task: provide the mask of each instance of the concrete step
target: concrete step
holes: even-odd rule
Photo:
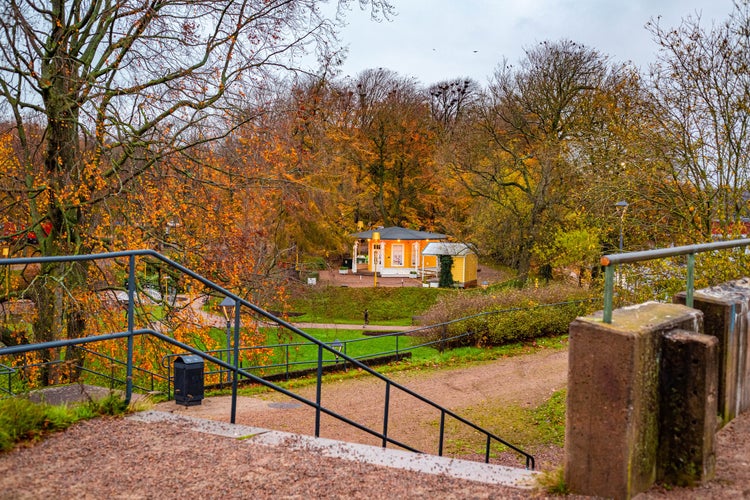
[[[329,457],[437,475],[444,475],[456,478],[523,489],[533,489],[538,472],[504,466],[410,452],[406,451],[295,434],[174,414],[165,412],[151,410],[137,413],[126,417],[141,422],[173,422],[195,431],[236,438],[267,446],[277,446],[314,452]]]

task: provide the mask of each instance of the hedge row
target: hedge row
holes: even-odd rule
[[[569,323],[579,316],[587,314],[599,306],[597,298],[592,298],[589,293],[577,288],[572,289],[558,286],[511,291],[501,295],[468,295],[464,297],[452,297],[451,301],[441,301],[426,314],[423,319],[426,324],[450,323],[445,326],[429,330],[425,336],[432,340],[461,335],[469,332],[473,334],[461,339],[456,344],[481,346],[498,345],[548,336],[567,334]]]

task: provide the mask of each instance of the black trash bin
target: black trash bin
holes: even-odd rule
[[[194,355],[182,355],[176,357],[174,363],[174,383],[175,403],[186,406],[200,405],[204,395],[204,361],[200,356]]]

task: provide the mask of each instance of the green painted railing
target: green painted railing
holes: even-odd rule
[[[644,251],[620,253],[608,255],[601,257],[601,263],[605,268],[605,277],[603,323],[612,323],[612,317],[615,267],[621,264],[632,263],[684,255],[687,255],[686,300],[686,306],[693,307],[694,278],[695,254],[711,251],[722,250],[746,246],[750,246],[750,238],[675,247]]]

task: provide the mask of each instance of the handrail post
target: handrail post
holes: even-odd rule
[[[686,307],[693,307],[694,283],[695,253],[691,253],[687,255],[687,259],[686,298]]]
[[[440,422],[439,431],[439,441],[438,456],[443,456],[443,445],[444,439],[445,421],[445,417],[446,413],[445,410],[441,410]]]
[[[289,368],[289,344],[285,344],[285,357],[286,363],[285,361],[285,366],[286,382],[287,380],[288,382],[290,373]]]
[[[614,266],[610,264],[605,266],[605,279],[604,294],[603,317],[603,323],[612,323],[613,296],[614,278]]]
[[[167,367],[167,397],[170,401],[172,398],[172,381],[173,381],[171,365],[168,362]]]
[[[238,382],[238,369],[239,343],[240,321],[240,303],[235,300],[234,323],[234,366],[232,382],[231,423],[234,424],[236,417],[237,396]],[[227,356],[229,356],[229,346],[227,346]]]
[[[390,381],[386,381],[386,388],[384,406],[384,415],[383,430],[382,447],[386,448],[387,446],[388,422],[389,416],[390,387],[391,387]]]
[[[135,254],[130,254],[129,259],[128,286],[128,312],[127,323],[128,327],[127,348],[126,383],[125,399],[125,403],[129,405],[132,397],[133,381],[133,367],[134,345],[134,315],[135,293]]]
[[[316,403],[315,426],[315,437],[320,437],[321,404],[322,388],[323,360],[323,348],[322,344],[318,344],[318,359],[317,372],[316,395]]]

